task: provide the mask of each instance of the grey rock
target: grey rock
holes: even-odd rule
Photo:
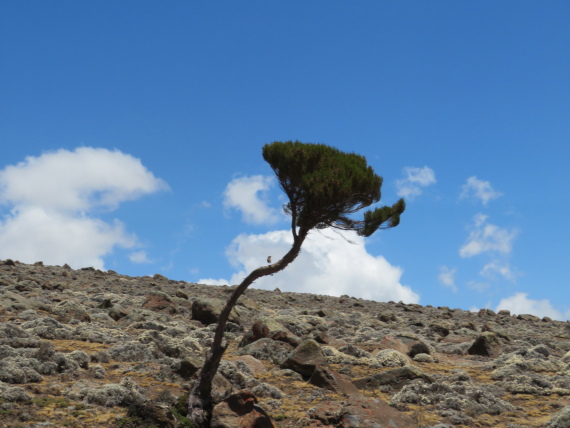
[[[570,405],[565,407],[552,418],[548,423],[548,427],[553,428],[570,428]]]
[[[431,376],[428,375],[417,367],[409,365],[399,368],[390,370],[385,372],[377,373],[373,375],[354,380],[353,383],[358,389],[376,389],[381,386],[388,385],[399,387],[414,379],[422,379],[430,384],[433,381]]]
[[[261,360],[267,360],[275,364],[281,365],[287,358],[290,353],[293,349],[292,345],[282,342],[273,340],[268,338],[263,338],[243,348],[239,353],[241,355],[250,355]]]

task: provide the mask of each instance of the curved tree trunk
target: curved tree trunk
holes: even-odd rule
[[[294,242],[292,247],[286,255],[276,263],[258,268],[251,272],[233,292],[229,298],[220,314],[213,342],[208,356],[200,372],[198,380],[190,394],[188,402],[188,416],[197,428],[208,428],[212,417],[213,405],[211,398],[212,384],[215,375],[218,369],[221,359],[227,347],[222,345],[225,326],[232,310],[235,306],[239,298],[254,281],[264,276],[273,274],[282,270],[296,258],[300,252],[303,243],[308,233],[308,230],[300,229],[298,233],[293,233],[294,237]]]

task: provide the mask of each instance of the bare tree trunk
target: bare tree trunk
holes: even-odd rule
[[[294,233],[294,242],[292,247],[286,255],[276,263],[258,268],[251,272],[233,292],[226,303],[220,314],[213,342],[208,356],[200,372],[198,380],[190,394],[188,402],[188,416],[197,428],[208,428],[212,417],[213,405],[211,397],[212,383],[219,366],[222,357],[227,347],[222,345],[225,326],[232,310],[235,306],[239,298],[254,281],[264,276],[273,274],[282,270],[296,258],[300,252],[302,245],[309,231],[301,228],[298,233]]]

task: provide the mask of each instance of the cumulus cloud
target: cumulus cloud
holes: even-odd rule
[[[512,245],[514,240],[518,234],[518,230],[509,230],[487,223],[488,216],[481,214],[477,214],[474,218],[474,224],[466,243],[460,248],[459,253],[462,258],[468,258],[486,252],[490,252],[504,254],[509,254],[512,250]]]
[[[8,166],[0,172],[0,202],[14,205],[19,208],[33,206],[60,211],[81,212],[97,208],[114,209],[122,202],[136,199],[143,195],[167,188],[166,182],[156,178],[142,165],[141,161],[127,154],[100,148],[81,147],[74,151],[60,150],[44,154],[38,157],[27,157],[25,161],[13,166]]]
[[[256,288],[272,290],[276,288],[287,291],[338,296],[345,294],[358,297],[380,301],[402,301],[410,303],[419,303],[419,295],[412,291],[410,287],[402,285],[400,281],[403,272],[401,268],[391,265],[383,256],[373,256],[366,251],[364,239],[353,232],[343,232],[343,237],[331,230],[314,231],[310,234],[303,245],[302,251],[298,258],[284,270],[272,276],[262,278],[252,285]],[[234,239],[227,251],[227,256],[234,267],[239,270],[229,281],[217,280],[217,284],[229,283],[234,284],[240,283],[248,273],[266,263],[267,256],[271,255],[275,262],[290,249],[292,242],[291,231],[272,231],[264,234],[240,235]],[[203,279],[198,282],[208,283],[208,279]]]
[[[455,294],[458,290],[455,284],[455,275],[457,271],[456,269],[452,269],[446,266],[440,266],[440,274],[438,275],[438,279],[443,286],[449,287]]]
[[[422,188],[430,185],[436,183],[435,173],[431,168],[424,166],[423,168],[413,167],[405,167],[403,170],[405,178],[397,180],[396,184],[397,188],[397,194],[410,200],[422,193]]]
[[[248,223],[253,224],[275,224],[279,219],[277,210],[268,206],[265,198],[269,189],[274,185],[274,177],[270,176],[255,175],[255,176],[242,177],[232,180],[227,186],[224,192],[224,206],[227,208],[233,208],[241,211],[243,220]]]
[[[490,279],[495,279],[498,275],[514,283],[518,275],[513,269],[508,262],[501,261],[497,260],[493,260],[485,265],[480,273],[481,275]]]
[[[510,311],[514,314],[531,314],[540,317],[544,317],[546,316],[558,320],[566,320],[570,318],[570,313],[563,314],[554,308],[553,307],[548,299],[539,300],[535,300],[528,298],[528,293],[519,292],[511,296],[500,301],[495,310],[497,311],[505,309]]]
[[[29,263],[41,260],[49,264],[68,264],[74,267],[91,266],[103,269],[103,257],[117,247],[132,248],[138,243],[135,235],[126,232],[123,224],[118,220],[108,223],[93,217],[98,210],[113,211],[122,201],[133,200],[143,195],[168,188],[165,182],[153,176],[138,159],[123,153],[100,148],[81,147],[74,151],[62,150],[46,153],[38,157],[27,157],[23,162],[6,167],[0,171],[0,203],[10,209],[0,222],[0,258],[14,258]]]
[[[476,176],[472,176],[467,179],[467,183],[462,186],[462,192],[459,198],[464,198],[473,197],[480,200],[485,206],[490,200],[499,198],[503,194],[493,189],[489,181],[485,181],[479,180]]]

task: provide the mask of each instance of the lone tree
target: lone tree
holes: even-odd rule
[[[212,382],[227,346],[223,341],[224,329],[230,313],[240,297],[255,280],[282,270],[296,258],[306,237],[312,229],[336,228],[342,230],[355,231],[362,236],[371,236],[376,230],[395,227],[400,223],[400,215],[405,211],[405,201],[401,199],[391,206],[383,206],[365,212],[362,220],[353,219],[350,215],[379,201],[381,197],[382,180],[367,163],[365,157],[352,153],[346,153],[326,145],[287,141],[268,144],[264,145],[262,152],[264,160],[272,167],[282,189],[290,200],[284,207],[284,211],[291,216],[291,229],[293,237],[293,246],[278,262],[260,267],[251,272],[232,293],[220,314],[213,342],[208,356],[200,372],[199,377],[189,397],[189,411],[188,415],[198,428],[209,428],[212,415],[213,405],[211,398]]]

